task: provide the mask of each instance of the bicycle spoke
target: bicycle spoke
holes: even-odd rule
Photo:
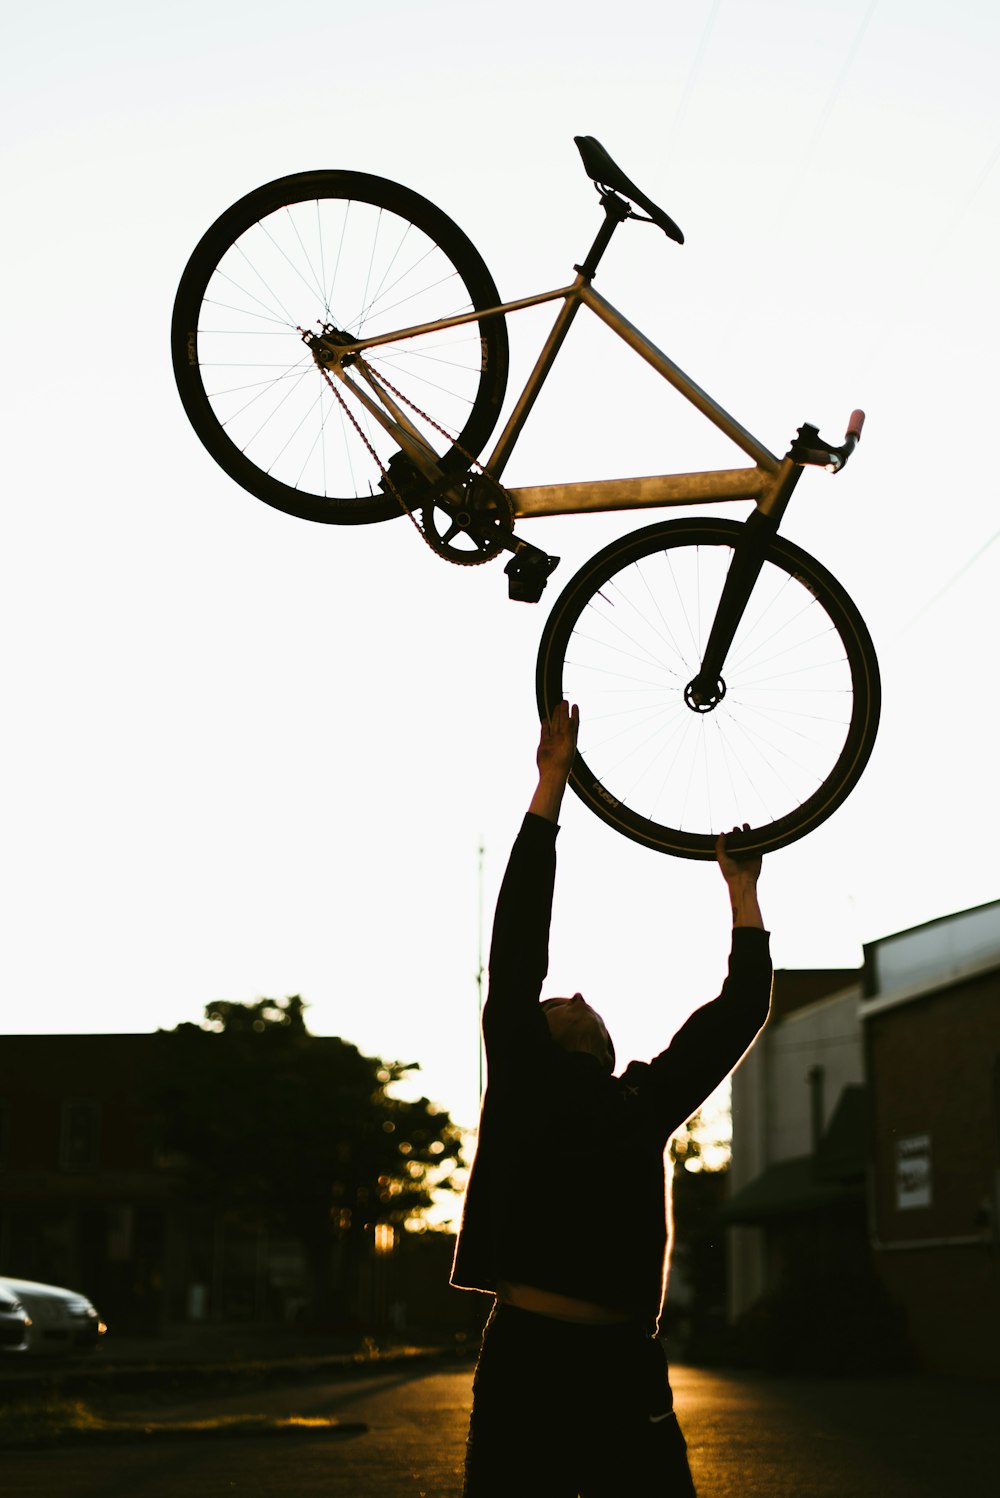
[[[843,751],[851,720],[852,670],[835,625],[808,585],[787,569],[766,563],[723,667],[724,695],[711,711],[695,712],[684,701],[684,687],[696,676],[732,555],[730,546],[715,544],[672,545],[639,557],[602,581],[576,618],[565,645],[561,690],[581,707],[580,755],[603,794],[655,825],[663,825],[708,838],[737,825],[765,826],[791,816],[818,792]]]
[[[449,259],[427,234],[400,216],[371,203],[314,196],[260,216],[238,235],[219,260],[204,292],[198,330],[199,358],[209,405],[239,451],[261,471],[293,489],[325,496],[368,496],[378,491],[383,472],[398,445],[345,386],[338,391],[356,416],[369,446],[360,441],[303,340],[303,331],[337,328],[347,337],[376,336],[395,326],[416,326],[473,308],[470,295]],[[439,453],[467,426],[481,383],[482,355],[478,325],[464,325],[373,349],[370,364],[390,370],[392,382],[419,408],[429,406],[447,439],[420,417],[412,417],[422,440]],[[338,406],[342,437],[332,445],[327,439],[333,409]],[[230,378],[211,382],[225,370]]]

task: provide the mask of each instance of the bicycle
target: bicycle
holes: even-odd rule
[[[880,711],[879,663],[867,627],[847,592],[825,568],[777,530],[805,466],[842,470],[860,437],[865,413],[852,412],[843,444],[832,446],[808,423],[799,428],[784,458],[776,457],[593,288],[596,270],[618,226],[628,218],[651,223],[679,244],[684,236],[674,221],[633,183],[593,136],[574,138],[605,217],[571,284],[504,303],[482,258],[455,222],[418,193],[381,177],[339,170],[300,173],[270,182],[240,199],[211,225],[190,257],[176,293],[172,325],[172,361],[182,404],[200,440],[227,474],[262,501],[295,516],[324,523],[372,523],[406,513],[437,555],[474,565],[511,552],[505,571],[511,599],[538,603],[558,559],[514,534],[514,522],[527,517],[753,500],[754,508],[742,522],[722,518],[661,520],[606,545],[577,572],[555,602],[541,635],[536,675],[536,700],[543,716],[564,696],[580,703],[583,730],[570,784],[594,813],[622,834],[658,851],[698,859],[713,858],[717,833],[748,823],[751,831],[731,839],[733,851],[768,852],[803,837],[832,814],[852,791],[872,754]],[[508,489],[500,482],[512,450],[577,313],[585,306],[747,455],[753,467]],[[551,301],[563,304],[489,457],[478,458],[498,421],[508,375],[507,316]]]

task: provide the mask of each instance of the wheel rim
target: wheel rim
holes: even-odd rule
[[[637,841],[685,856],[712,857],[717,833],[750,823],[749,847],[775,847],[791,841],[826,817],[853,786],[870,753],[876,692],[858,632],[864,626],[804,570],[805,554],[781,542],[765,566],[723,668],[724,690],[709,712],[684,698],[696,670],[740,527],[727,522],[695,525],[669,521],[654,540],[607,549],[628,559],[602,566],[598,557],[556,605],[539,662],[547,699],[562,695],[581,706],[580,744],[572,784],[597,814]]]
[[[380,504],[391,514],[401,507],[382,477],[399,445],[333,373],[323,370],[302,337],[327,328],[332,340],[372,336],[466,312],[483,305],[482,286],[472,291],[454,262],[476,254],[452,224],[424,201],[395,188],[399,211],[365,199],[330,193],[315,184],[292,202],[286,189],[269,202],[258,192],[223,216],[196,251],[178,296],[175,333],[185,337],[186,378],[195,384],[188,411],[213,453],[238,480],[270,503],[319,519],[329,503]],[[452,444],[480,443],[484,355],[481,325],[475,322],[366,351],[363,361],[374,377],[401,393],[393,398],[434,452],[456,466],[466,458]],[[372,390],[356,366],[351,376],[368,395]],[[407,209],[411,198],[421,206],[413,212],[428,228],[416,224]],[[191,323],[195,326],[197,357],[192,363]]]

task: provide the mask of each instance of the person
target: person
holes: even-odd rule
[[[648,1063],[632,1061],[615,1077],[615,1051],[606,1023],[581,993],[539,1001],[547,969],[559,813],[578,738],[579,710],[562,701],[542,728],[536,756],[538,781],[509,859],[494,915],[483,1023],[487,1070],[475,1157],[470,1172],[450,1277],[452,1286],[494,1295],[479,1347],[465,1457],[463,1498],[690,1498],[694,1491],[684,1438],[675,1416],[665,1352],[658,1334],[667,1252],[665,1151],[671,1136],[735,1067],[767,1020],[772,978],[769,943],[757,899],[760,858],[736,859],[720,836],[715,853],[731,899],[733,930],[728,973],[721,995],[692,1014],[664,1051]]]

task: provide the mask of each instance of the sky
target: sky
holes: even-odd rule
[[[506,299],[567,283],[601,219],[572,137],[591,133],[686,233],[683,248],[638,223],[619,229],[595,285],[776,453],[806,420],[837,441],[853,407],[868,412],[863,440],[844,474],[805,476],[782,530],[831,569],[863,612],[880,655],[884,700],[879,740],[861,783],[825,826],[765,860],[759,891],[777,967],[858,966],[865,942],[997,897],[995,624],[1000,572],[998,483],[993,465],[1000,246],[1000,10],[983,0],[686,0],[471,5],[233,0],[39,1],[8,16],[0,72],[5,164],[2,583],[4,741],[0,1032],[144,1032],[202,1018],[206,1003],[302,994],[314,1033],[339,1035],[370,1055],[421,1066],[413,1085],[470,1128],[478,1113],[480,972],[505,859],[534,785],[534,660],[547,608],[574,571],[605,542],[657,517],[652,513],[525,520],[521,534],[562,559],[540,604],[511,603],[500,563],[461,569],[434,556],[404,519],[362,528],[314,525],[264,506],[218,469],[187,424],[172,378],[168,331],[176,283],[201,233],[239,196],[280,175],[322,167],[367,171],[403,183],[435,202],[474,240]],[[719,991],[728,954],[729,906],[717,867],[659,855],[612,832],[569,793],[563,807],[548,993],[582,991],[606,1017],[621,1059],[656,1055],[693,1008]],[[580,317],[505,474],[510,486],[743,464],[743,459],[596,325]],[[549,312],[512,320],[512,390],[539,346]]]

